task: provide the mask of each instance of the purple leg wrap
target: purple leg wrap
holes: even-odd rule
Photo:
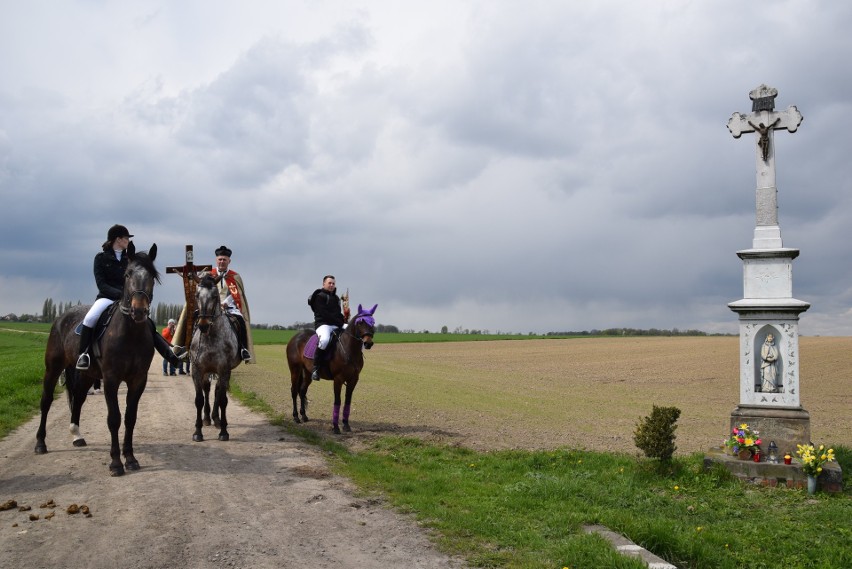
[[[339,404],[335,404],[334,406],[333,404],[333,425],[338,425],[340,412],[340,406]]]
[[[350,413],[350,405],[346,404],[348,405],[344,405],[343,410],[343,415],[342,417],[344,422],[348,422]]]

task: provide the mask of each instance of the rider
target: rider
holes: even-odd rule
[[[252,363],[252,358],[250,350],[251,342],[248,329],[250,324],[249,308],[241,275],[230,268],[232,250],[223,245],[215,250],[216,260],[216,265],[211,271],[211,275],[215,278],[221,276],[218,286],[223,310],[237,322],[239,330],[240,356],[244,363]]]
[[[126,250],[132,236],[125,226],[117,224],[109,228],[107,238],[102,247],[103,251],[95,256],[93,269],[96,282],[99,291],[96,300],[84,318],[80,336],[79,356],[76,365],[77,370],[87,370],[90,366],[89,350],[91,343],[93,330],[105,309],[121,298],[124,284],[124,277],[129,261]],[[182,360],[173,353],[169,344],[158,332],[153,322],[149,319],[155,348],[172,365],[179,366]]]
[[[318,346],[313,359],[313,368],[311,379],[318,382],[320,378],[319,370],[321,361],[324,356],[333,332],[337,329],[344,326],[349,317],[348,308],[341,310],[341,301],[336,292],[336,284],[335,277],[327,274],[323,279],[322,288],[316,289],[307,301],[314,314],[316,333],[319,339]]]

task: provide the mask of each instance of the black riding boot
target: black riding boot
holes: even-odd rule
[[[248,348],[248,338],[247,327],[246,323],[244,319],[240,319],[239,329],[240,349],[240,357],[245,363],[249,363],[251,359],[251,355],[247,348]]]
[[[313,369],[311,377],[312,381],[320,381],[320,368],[322,360],[325,356],[326,349],[317,348],[314,355],[313,362]]]
[[[154,346],[158,353],[170,364],[176,368],[180,366],[183,360],[186,356],[186,352],[182,353],[182,358],[175,354],[172,347],[156,329],[156,327],[153,321],[149,319],[151,324]]]
[[[90,357],[88,353],[92,337],[93,329],[87,326],[83,325],[81,329],[79,349],[79,356],[76,365],[76,369],[81,370],[88,370],[90,366]]]

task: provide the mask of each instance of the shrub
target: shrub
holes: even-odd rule
[[[640,419],[634,431],[634,441],[637,447],[645,453],[646,457],[659,459],[664,462],[670,461],[676,448],[674,443],[676,424],[682,410],[675,407],[659,407],[654,405],[650,416]]]

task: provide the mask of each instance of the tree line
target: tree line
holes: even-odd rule
[[[700,330],[691,329],[685,330],[674,328],[670,330],[653,328],[647,329],[623,328],[610,328],[601,330],[596,329],[580,331],[558,331],[548,332],[543,336],[689,336],[732,335],[730,334],[708,334]],[[53,299],[49,298],[44,301],[41,315],[23,314],[19,316],[12,314],[4,316],[5,320],[24,322],[43,322],[50,323],[67,311],[74,307],[83,304],[78,300],[75,304],[70,301],[57,303]],[[184,304],[176,304],[158,303],[155,308],[152,317],[157,325],[163,326],[172,318],[178,320]],[[251,324],[252,328],[261,329],[284,330],[292,330],[313,329],[313,323],[298,321],[288,325],[271,324]],[[467,329],[460,326],[450,332],[447,326],[442,326],[440,333],[445,334],[451,333],[455,334],[490,335],[490,330]],[[376,333],[416,333],[415,330],[400,330],[397,326],[391,325],[377,324]],[[430,333],[427,329],[419,333]],[[540,335],[530,332],[529,335]],[[498,330],[497,334],[503,333]]]
[[[13,314],[5,315],[3,318],[10,321],[27,322],[36,322],[51,323],[64,313],[77,306],[81,306],[82,302],[79,300],[75,303],[71,301],[57,303],[51,298],[46,298],[43,304],[41,315],[33,314],[22,314],[19,316]],[[157,325],[165,325],[170,318],[178,319],[183,308],[183,304],[176,304],[158,303],[153,311],[152,318]]]

